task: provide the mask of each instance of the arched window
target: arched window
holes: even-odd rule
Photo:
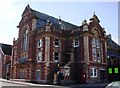
[[[27,50],[28,48],[28,29],[26,28],[23,33],[22,40],[22,50]]]
[[[102,60],[102,56],[101,53],[102,55],[101,48],[101,44],[99,36],[100,36],[99,32],[97,30],[93,30],[92,33],[94,34],[92,40],[92,56],[94,61],[101,62]]]

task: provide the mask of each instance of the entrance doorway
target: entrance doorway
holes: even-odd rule
[[[37,70],[36,73],[36,80],[39,81],[40,79],[40,70]]]
[[[105,69],[101,69],[103,70],[100,70],[100,81],[103,82],[105,81]]]
[[[20,71],[20,79],[25,79],[25,71],[26,70],[22,69]]]

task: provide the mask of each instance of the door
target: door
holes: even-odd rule
[[[20,72],[20,79],[25,79],[25,73],[24,69],[21,69]]]
[[[105,78],[105,70],[100,70],[100,78],[101,82],[104,82]]]
[[[40,70],[37,70],[36,73],[36,80],[39,81],[40,79]]]

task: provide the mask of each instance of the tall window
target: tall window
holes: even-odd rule
[[[96,68],[92,68],[90,69],[91,77],[97,77],[97,69]]]
[[[77,36],[74,40],[74,47],[78,47],[79,45],[79,38]]]
[[[55,52],[54,54],[54,58],[55,62],[58,62],[59,56],[58,52]]]
[[[39,52],[37,56],[37,62],[41,62],[42,60],[42,52]]]
[[[26,29],[23,34],[22,43],[22,50],[27,50],[28,48],[28,29]]]
[[[100,62],[101,61],[100,52],[101,54],[100,48],[100,44],[101,46],[100,41],[101,40],[94,38],[92,40],[92,52],[93,60],[96,61]]]
[[[55,47],[59,47],[59,39],[55,39]]]

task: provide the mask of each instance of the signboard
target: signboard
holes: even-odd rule
[[[112,68],[108,68],[108,73],[111,74],[112,74]]]
[[[118,73],[118,68],[114,68],[114,73]]]

